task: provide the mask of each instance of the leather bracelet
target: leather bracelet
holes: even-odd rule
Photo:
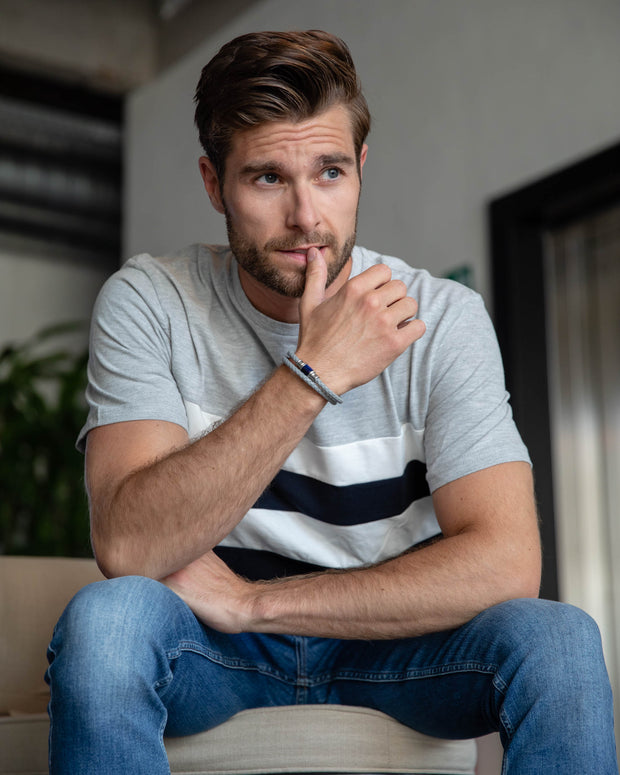
[[[332,405],[341,404],[343,399],[327,387],[312,368],[312,367],[303,361],[294,353],[288,352],[286,357],[283,359],[283,363],[289,367],[292,371],[317,392]]]

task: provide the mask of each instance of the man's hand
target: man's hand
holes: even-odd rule
[[[202,622],[212,628],[225,633],[243,632],[249,619],[249,613],[251,606],[253,584],[245,580],[231,571],[226,564],[211,551],[200,557],[186,567],[164,578],[162,582],[182,598]]]
[[[406,295],[407,289],[403,282],[391,279],[391,269],[381,264],[373,266],[346,282],[333,296],[326,298],[327,267],[319,250],[309,250],[305,289],[300,302],[300,331],[297,351],[300,357],[310,365],[330,388],[340,394],[365,383],[377,376],[425,332],[425,323],[414,318],[418,309],[416,301]]]

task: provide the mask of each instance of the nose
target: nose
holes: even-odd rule
[[[321,220],[316,200],[316,194],[310,184],[302,184],[291,187],[287,218],[287,226],[292,229],[296,229],[304,233],[309,233],[317,229]]]

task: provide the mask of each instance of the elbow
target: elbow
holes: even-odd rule
[[[542,568],[540,552],[533,551],[531,554],[525,557],[521,557],[515,565],[512,576],[512,586],[510,593],[510,598],[538,598],[540,593]]]
[[[136,573],[135,568],[130,566],[126,559],[127,552],[122,550],[122,547],[113,545],[112,542],[99,539],[97,539],[93,533],[91,540],[95,560],[99,569],[105,577],[109,579],[114,578],[131,575],[142,575]]]
[[[160,580],[173,571],[167,567],[163,557],[158,557],[152,548],[151,544],[144,536],[138,537],[111,535],[108,531],[103,535],[93,529],[91,535],[91,542],[96,563],[104,576],[109,579],[127,576],[140,576]]]
[[[108,579],[132,575],[151,576],[142,560],[141,553],[128,539],[113,535],[108,531],[97,530],[94,525],[91,531],[91,542],[96,563],[103,575]]]
[[[524,586],[524,593],[521,597],[538,598],[540,594],[542,580],[540,570],[536,573],[533,573],[530,578],[524,580],[523,584]]]
[[[148,556],[146,552],[148,542],[145,537],[133,533],[119,517],[110,500],[94,499],[90,498],[91,544],[96,563],[103,575],[108,579],[126,576],[147,576],[154,577],[149,567]]]
[[[523,579],[515,597],[524,598],[539,598],[541,583],[540,578],[537,579],[533,578],[527,579]]]

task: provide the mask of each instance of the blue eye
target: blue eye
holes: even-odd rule
[[[341,170],[335,167],[326,169],[323,173],[323,177],[329,180],[335,180],[339,178],[341,174]]]
[[[269,173],[265,173],[258,178],[258,180],[264,182],[268,184],[274,184],[278,182],[278,175],[275,173],[271,173],[267,172]]]

